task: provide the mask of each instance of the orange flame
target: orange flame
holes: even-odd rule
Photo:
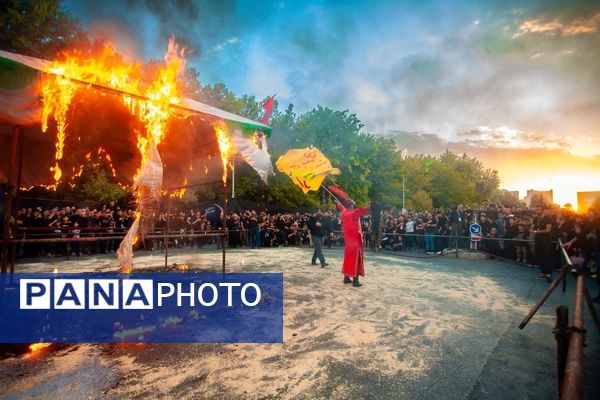
[[[186,187],[188,183],[188,179],[187,176],[185,176],[182,185],[182,187],[172,192],[170,196],[172,198],[176,198],[183,199],[187,189]]]
[[[187,186],[189,182],[188,179],[187,172],[183,180],[181,187],[182,185],[182,187],[172,192],[170,196],[172,198],[176,198],[183,199],[184,196],[187,191]],[[188,163],[188,171],[193,171],[193,167],[191,159]]]
[[[154,80],[147,86],[142,86],[141,71],[141,64],[136,62],[125,62],[116,52],[113,46],[109,44],[105,45],[100,54],[96,56],[85,55],[78,51],[63,54],[65,60],[53,62],[47,70],[42,89],[43,102],[42,121],[42,131],[47,131],[50,115],[54,118],[57,124],[57,133],[55,157],[55,165],[50,169],[54,172],[55,188],[63,175],[58,163],[63,157],[64,144],[67,132],[67,114],[71,103],[78,90],[95,84],[125,92],[120,95],[122,101],[128,108],[132,114],[137,116],[145,125],[146,130],[143,134],[136,132],[138,149],[142,155],[141,170],[145,163],[146,149],[150,141],[157,145],[164,138],[167,120],[173,115],[170,105],[177,104],[181,101],[177,83],[177,76],[185,67],[184,51],[171,39],[164,59],[165,63]],[[110,154],[105,156],[110,163]]]
[[[52,343],[33,343],[35,344],[31,344],[28,349],[30,353],[33,353],[48,347],[52,345]]]
[[[98,155],[104,158],[108,164],[109,169],[110,168],[112,176],[116,178],[116,171],[113,164],[112,163],[112,158],[102,146],[98,148]]]
[[[178,270],[183,271],[187,271],[191,268],[190,267],[189,265],[184,263],[185,264],[178,264],[177,266]]]
[[[85,82],[101,84],[117,89],[136,93],[140,93],[137,89],[139,80],[131,78],[139,77],[141,68],[140,64],[129,64],[122,62],[112,46],[107,44],[98,57],[86,57],[78,51],[64,54],[66,60],[53,62],[47,70],[47,75],[42,85],[43,108],[42,113],[42,131],[46,131],[48,127],[48,119],[52,114],[57,124],[57,133],[55,157],[55,164],[53,168],[55,183],[59,183],[62,173],[58,163],[62,159],[67,126],[67,114],[70,105],[78,89],[83,87],[79,82]]]
[[[229,138],[224,129],[220,126],[216,126],[215,129],[220,152],[223,165],[223,182],[226,183],[227,177],[227,168],[228,162],[232,152],[233,148],[232,144]]]

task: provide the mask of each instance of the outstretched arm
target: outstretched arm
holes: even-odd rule
[[[355,211],[357,214],[357,215],[361,216],[367,213],[370,209],[370,205],[369,205],[362,207],[355,210]]]
[[[341,204],[342,203],[336,200],[336,205],[337,209],[341,212],[339,213],[344,213],[348,210]]]

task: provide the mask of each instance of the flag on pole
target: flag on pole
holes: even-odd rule
[[[266,140],[266,136],[261,130],[256,129],[249,135],[237,125],[229,126],[231,134],[230,139],[236,153],[240,155],[257,173],[263,182],[267,183],[268,176],[274,174],[273,168]],[[268,98],[262,106],[265,111],[263,116],[259,122],[268,125],[273,110],[274,102],[274,96]]]
[[[275,95],[274,95],[270,97],[263,103],[262,107],[265,111],[263,117],[258,121],[266,125],[269,125],[270,120],[274,106],[274,99]]]
[[[266,140],[265,135],[259,132],[255,132],[252,139],[246,137],[239,129],[235,129],[231,135],[230,139],[236,153],[238,153],[257,173],[263,182],[267,183],[268,176],[274,174],[273,168]]]
[[[329,160],[319,149],[312,147],[301,149],[290,149],[276,161],[276,165],[279,171],[288,175],[297,186],[301,188],[304,194],[311,190],[315,191],[318,190],[327,175],[338,175],[342,172],[338,168],[334,168]]]
[[[344,200],[349,200],[350,198],[350,196],[345,192],[338,187],[334,185],[330,185],[326,187],[332,192],[332,193],[336,195],[340,198]]]

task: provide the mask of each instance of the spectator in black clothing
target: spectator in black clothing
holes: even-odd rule
[[[447,226],[448,220],[442,212],[438,212],[436,218],[437,224],[436,231],[435,246],[436,254],[442,254],[442,251],[447,248],[447,237],[444,236],[447,234]]]
[[[516,255],[516,262],[528,263],[529,258],[529,246],[528,242],[523,241],[529,239],[530,233],[527,228],[525,224],[518,224],[518,232],[515,238],[519,241],[515,241],[515,246],[514,244]]]
[[[547,209],[540,205],[535,207],[536,216],[534,220],[534,237],[535,261],[540,267],[542,273],[535,278],[549,280],[551,277],[553,265],[552,252],[552,232],[554,223]]]
[[[253,210],[250,215],[248,220],[249,240],[251,248],[260,248],[260,232],[258,216],[257,217],[256,211]]]
[[[459,204],[456,208],[451,211],[449,218],[449,224],[450,234],[454,236],[465,236],[466,232],[466,214],[463,210],[463,205]],[[459,238],[454,238],[450,246],[456,248],[462,248],[464,243],[463,239]]]
[[[509,239],[515,239],[519,232],[519,228],[513,215],[509,215],[507,218],[506,228],[504,238]],[[511,240],[507,240],[503,242],[505,247],[504,250],[505,256],[511,259],[515,260],[515,246],[516,242]]]
[[[324,217],[323,210],[319,208],[316,213],[309,221],[308,226],[310,230],[311,235],[314,247],[314,250],[311,263],[313,265],[317,265],[316,263],[317,257],[319,260],[322,268],[328,265],[325,261],[325,258],[322,252],[323,237],[328,228],[324,225]]]
[[[501,249],[498,240],[496,240],[498,237],[498,232],[496,227],[491,227],[490,232],[485,235],[485,237],[490,240],[484,240],[483,244],[486,251],[491,254],[497,256],[501,255]]]
[[[275,226],[273,233],[273,235],[271,239],[271,246],[274,247],[285,246],[286,242],[285,232],[276,227]]]

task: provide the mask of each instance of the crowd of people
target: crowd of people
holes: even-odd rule
[[[556,243],[559,238],[566,244],[572,257],[588,265],[592,259],[599,266],[600,248],[600,213],[592,209],[584,216],[564,209],[501,207],[491,204],[485,207],[467,208],[460,205],[452,209],[438,209],[434,211],[409,211],[373,209],[360,220],[366,248],[373,250],[418,251],[430,254],[439,254],[456,249],[474,247],[469,230],[471,223],[480,224],[482,239],[477,245],[479,249],[498,257],[502,257],[529,264],[548,264],[555,268],[560,262],[559,250]],[[76,239],[86,237],[109,237],[109,240],[63,242],[59,243],[29,243],[20,245],[19,256],[23,257],[76,255],[115,252],[122,237],[134,220],[134,210],[120,207],[112,203],[97,208],[55,207],[44,209],[40,207],[19,210],[14,221],[14,235],[18,238],[49,238]],[[227,244],[230,248],[243,247],[312,246],[309,222],[314,213],[306,212],[270,213],[264,209],[228,213],[226,218]],[[219,235],[191,237],[193,233],[214,233],[223,229],[220,209],[209,212],[190,209],[173,209],[168,216],[164,210],[159,214],[154,227],[154,232],[180,235],[169,238],[166,245],[179,248],[220,244]],[[329,247],[344,246],[341,218],[339,211],[323,211],[323,245]],[[155,239],[138,244],[148,250],[159,250],[164,246],[165,240]]]

